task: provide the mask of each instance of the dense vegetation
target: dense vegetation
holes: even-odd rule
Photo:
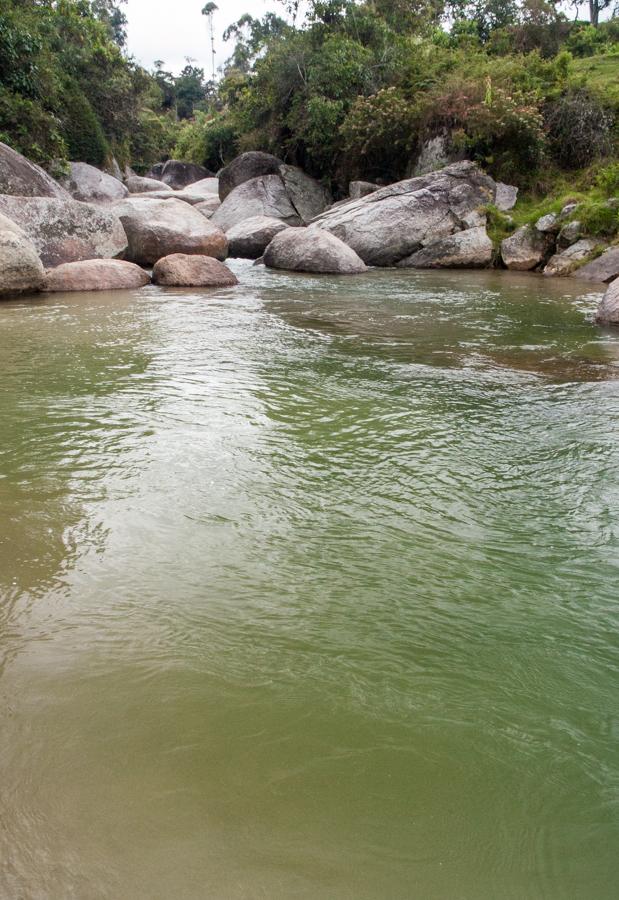
[[[296,3],[283,3],[282,16],[270,14],[259,20],[246,15],[225,32],[232,51],[219,83],[205,81],[204,72],[190,60],[178,77],[166,71],[162,61],[149,74],[124,54],[124,18],[118,0],[0,0],[0,137],[41,163],[76,157],[100,165],[114,155],[121,164],[131,161],[139,170],[170,154],[217,168],[243,149],[266,149],[345,190],[351,178],[395,180],[413,172],[422,148],[439,136],[449,156],[465,155],[479,160],[493,175],[533,191],[572,189],[600,191],[618,175],[612,161],[617,149],[619,113],[619,18],[599,23],[570,22],[549,0],[401,0],[313,0],[306,20],[291,24]],[[591,0],[591,17],[594,22],[611,0]]]

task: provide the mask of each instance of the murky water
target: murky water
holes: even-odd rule
[[[0,897],[4,900],[289,900],[612,900],[619,877],[619,337],[590,324],[599,293],[577,283],[486,273],[377,272],[346,280],[274,274],[238,262],[242,286],[213,295],[151,288],[139,293],[63,295],[0,304]]]

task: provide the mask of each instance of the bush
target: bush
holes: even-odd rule
[[[65,87],[63,98],[63,108],[62,117],[64,134],[70,159],[85,162],[95,166],[102,166],[110,154],[110,149],[100,122],[94,112],[90,103],[77,84],[68,81]]]
[[[353,105],[341,128],[349,177],[356,176],[396,178],[403,175],[408,167],[417,138],[419,119],[418,109],[410,103],[397,87],[389,87],[370,97],[359,97]]]
[[[610,153],[612,149],[612,132],[614,118],[588,90],[581,89],[567,92],[557,100],[549,104],[545,111],[545,120],[551,153],[556,161],[565,168],[574,169],[582,167]]]
[[[238,147],[238,134],[233,124],[223,115],[211,117],[204,113],[198,113],[194,119],[183,126],[177,136],[177,140],[173,150],[174,157],[199,164],[216,171],[232,159],[236,155]]]
[[[24,98],[0,86],[0,141],[5,142],[34,162],[44,163],[53,158],[66,158],[67,147],[61,132],[61,123],[53,114],[44,110],[38,102]]]
[[[608,197],[613,197],[619,195],[619,162],[613,162],[599,172],[596,178],[596,186]]]

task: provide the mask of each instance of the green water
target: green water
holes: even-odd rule
[[[238,262],[241,287],[214,295],[150,288],[140,293],[62,295],[0,304],[0,892],[1,900],[289,900],[615,900],[619,878],[619,336],[590,324],[599,293],[581,283],[487,273],[379,272],[346,280],[274,274]]]

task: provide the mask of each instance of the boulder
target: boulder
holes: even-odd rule
[[[611,247],[594,260],[586,264],[572,274],[576,277],[594,282],[608,283],[619,277],[619,247]]]
[[[535,225],[536,230],[542,233],[547,233],[551,234],[559,232],[560,227],[559,216],[553,213],[549,213],[539,218]]]
[[[104,165],[104,171],[108,174],[121,181],[124,181],[123,173],[117,160],[114,156]]]
[[[564,225],[561,229],[558,236],[557,243],[558,247],[564,249],[576,243],[582,237],[581,228],[582,230],[581,222],[577,220],[574,220]]]
[[[157,261],[153,270],[153,279],[155,283],[168,286],[201,287],[218,287],[233,286],[238,284],[238,280],[226,265],[211,257],[190,255],[180,253],[167,256]]]
[[[175,160],[169,160],[163,166],[161,173],[161,181],[174,189],[179,190],[189,185],[204,179],[212,177],[212,173],[205,167],[192,163]]]
[[[420,154],[414,167],[412,170],[412,174],[417,177],[431,173],[441,169],[448,165],[449,161],[449,146],[450,142],[447,134],[439,134],[425,141],[421,148]]]
[[[40,167],[32,163],[5,144],[0,142],[0,194],[4,194],[20,196],[53,197],[60,199],[69,199],[69,193]]]
[[[437,240],[430,241],[412,255],[398,262],[398,267],[427,268],[484,268],[491,265],[493,257],[493,245],[484,226],[467,229]]]
[[[69,173],[61,182],[74,199],[86,202],[113,202],[128,196],[129,192],[127,188],[120,180],[88,164],[79,162],[71,162]]]
[[[266,249],[264,255],[264,264],[273,268],[313,273],[338,274],[357,274],[365,272],[367,268],[355,251],[333,235],[314,227],[309,228],[288,228],[276,235]]]
[[[600,324],[615,325],[619,325],[619,277],[611,282],[604,295],[598,307],[596,315],[596,321]]]
[[[206,199],[203,194],[195,195],[185,191],[173,190],[160,182],[160,190],[154,190],[136,194],[130,194],[127,199],[131,201],[160,200],[165,200],[174,199],[194,206]]]
[[[508,269],[524,271],[531,270],[542,264],[548,253],[549,247],[549,238],[528,224],[519,228],[501,243],[501,258]]]
[[[186,192],[188,191],[196,195],[202,195],[205,199],[212,195],[219,196],[219,179],[216,177],[209,177],[200,180],[184,188],[182,192]]]
[[[229,243],[229,253],[232,257],[252,259],[258,259],[263,255],[265,250],[276,234],[289,227],[280,220],[263,216],[256,216],[238,223],[226,233]]]
[[[466,224],[481,223],[479,208],[496,200],[496,182],[471,162],[466,161],[453,164],[437,172],[389,185],[361,199],[326,211],[315,220],[317,227],[331,233],[345,242],[368,264],[382,266],[393,265],[421,249],[429,234],[438,239],[459,232]]]
[[[241,221],[257,216],[263,216],[279,219],[289,226],[302,224],[300,216],[290,200],[283,181],[279,175],[273,174],[255,178],[245,182],[231,191],[213,216],[211,221],[226,232]]]
[[[144,176],[151,179],[160,181],[163,171],[166,162],[161,162],[153,165]]]
[[[96,259],[63,264],[46,272],[45,282],[42,289],[48,292],[98,291],[121,290],[130,290],[140,288],[149,283],[151,279],[145,271],[135,264],[125,261],[113,259]]]
[[[127,238],[121,222],[111,208],[76,201],[42,197],[14,197],[2,195],[0,199],[0,211],[20,226],[31,241],[46,267],[53,267],[63,263],[96,258],[111,258],[121,256],[127,248]]]
[[[221,205],[221,202],[218,196],[215,196],[211,199],[203,200],[196,204],[195,204],[194,208],[207,218],[210,219]]]
[[[156,191],[160,193],[164,191],[172,193],[172,188],[165,185],[159,180],[147,177],[141,177],[136,175],[132,175],[126,178],[126,185],[130,194],[139,194]]]
[[[501,212],[507,212],[514,208],[516,204],[519,190],[517,187],[500,182],[498,182],[496,186],[495,205]]]
[[[262,176],[278,174],[282,161],[270,154],[257,151],[250,151],[240,155],[219,172],[219,195],[222,203],[230,193],[244,183]]]
[[[304,173],[300,168],[285,165],[281,165],[279,172],[292,205],[298,214],[303,224],[307,224],[326,209],[332,202],[332,197],[325,187],[317,181]]]
[[[589,239],[582,239],[573,244],[561,252],[554,254],[549,260],[544,269],[543,275],[548,276],[566,276],[576,269],[578,263],[589,256],[600,246],[596,241]]]
[[[36,291],[40,289],[43,283],[45,274],[44,268],[34,246],[22,230],[11,220],[0,214],[0,297],[14,295],[25,292]]]
[[[379,185],[364,181],[352,181],[349,186],[349,197],[353,200],[357,200],[379,190]]]
[[[223,232],[189,204],[176,199],[157,200],[132,198],[116,204],[114,209],[126,231],[129,244],[126,258],[140,265],[149,265],[170,254],[179,253],[210,256],[223,260],[227,256],[228,242]]]

